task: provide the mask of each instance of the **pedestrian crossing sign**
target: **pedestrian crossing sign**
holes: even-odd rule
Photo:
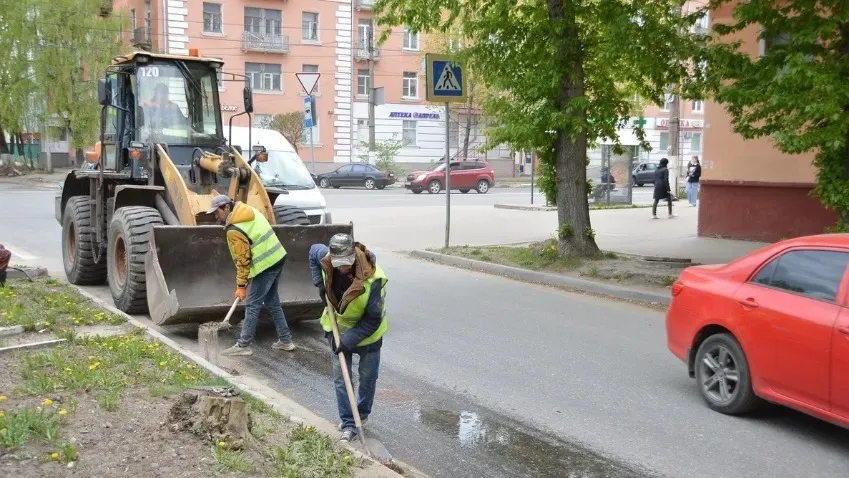
[[[465,78],[463,65],[457,61],[454,57],[448,55],[426,54],[426,100],[434,102],[466,102]]]

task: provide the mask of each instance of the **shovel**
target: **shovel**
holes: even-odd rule
[[[340,352],[338,356],[340,363],[350,405],[354,418],[358,436],[363,447],[370,457],[386,465],[392,464],[392,458],[390,454],[383,444],[378,440],[373,438],[367,440],[364,434],[360,417],[344,353]],[[340,344],[340,336],[337,323],[335,310],[327,298],[326,307],[331,324],[335,344]]]
[[[218,334],[219,330],[225,330],[231,328],[230,320],[240,299],[236,297],[223,322],[210,322],[202,324],[199,328],[198,335],[198,339],[204,359],[218,366],[218,354],[219,350],[218,341]]]

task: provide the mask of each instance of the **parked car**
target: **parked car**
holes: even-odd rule
[[[450,164],[451,168],[449,172],[450,176],[451,189],[465,194],[474,189],[481,194],[485,194],[495,183],[495,174],[491,165],[485,161],[452,161]],[[429,171],[414,171],[406,177],[405,187],[417,195],[426,190],[431,194],[435,194],[444,189],[445,169],[445,163],[442,162]]]
[[[763,401],[784,405],[825,420],[849,428],[849,274],[849,234],[825,234],[791,239],[770,245],[725,265],[696,266],[685,269],[672,287],[672,301],[666,316],[667,345],[671,352],[686,364],[689,375],[694,378],[701,394],[710,408],[724,414],[739,414],[752,410]]]
[[[248,127],[232,126],[232,144],[240,148],[246,160],[254,156],[253,148],[263,146],[268,154],[268,160],[263,163],[253,162],[252,166],[259,176],[265,186],[281,187],[287,190],[289,194],[280,194],[274,204],[293,206],[303,209],[312,224],[331,224],[331,214],[326,207],[326,200],[315,184],[309,171],[298,154],[282,134],[274,130],[258,128],[251,128],[249,145]]]
[[[642,162],[636,165],[632,173],[632,183],[636,186],[641,187],[645,184],[653,184],[654,178],[654,173],[658,166],[658,163],[650,162]]]
[[[393,172],[382,170],[373,165],[358,163],[344,165],[331,172],[316,175],[315,179],[320,187],[325,188],[332,187],[337,189],[344,186],[361,186],[368,190],[383,189],[387,186],[396,183],[396,178]]]

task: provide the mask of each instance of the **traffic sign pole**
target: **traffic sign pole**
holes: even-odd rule
[[[314,138],[314,128],[316,125],[317,115],[315,111],[315,101],[313,93],[320,77],[320,73],[316,72],[298,72],[296,77],[306,95],[305,100],[305,115],[304,124],[305,128],[309,130],[310,142],[310,151],[312,171],[314,175],[316,170],[315,165]]]
[[[310,137],[310,151],[312,171],[314,175],[316,171],[315,162],[314,139],[314,129],[315,125],[314,120],[315,116],[314,105],[314,97],[310,94],[309,98],[311,105],[311,113],[313,117],[311,120],[312,126],[309,131]]]
[[[445,237],[445,248],[449,248],[450,228],[450,200],[451,194],[450,171],[450,131],[449,104],[447,101],[445,104],[445,157],[445,175],[446,197],[446,214]]]

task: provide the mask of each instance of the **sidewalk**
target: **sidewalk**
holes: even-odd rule
[[[31,185],[37,185],[41,187],[47,186],[52,187],[57,183],[62,182],[71,170],[71,168],[55,168],[52,173],[41,170],[31,171],[33,170],[21,170],[24,174],[20,176],[6,176],[0,175],[0,183],[7,183]]]

